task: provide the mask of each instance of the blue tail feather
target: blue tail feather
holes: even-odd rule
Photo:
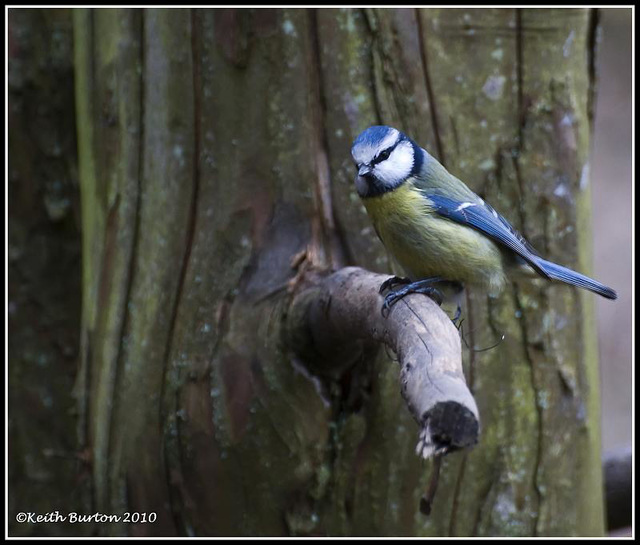
[[[537,263],[547,274],[550,279],[561,281],[575,286],[589,290],[602,296],[609,299],[617,299],[617,293],[612,289],[586,276],[555,263],[538,258]]]

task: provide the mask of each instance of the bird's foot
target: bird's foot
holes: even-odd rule
[[[390,311],[390,308],[401,299],[412,293],[418,293],[427,295],[433,299],[439,306],[442,304],[444,298],[442,292],[430,284],[441,281],[441,277],[433,277],[411,283],[400,289],[393,291],[385,296],[384,302],[381,311],[383,317],[387,317]]]
[[[390,290],[397,285],[411,284],[411,279],[405,277],[393,276],[386,280],[380,285],[379,292],[381,294],[385,292],[386,290]]]

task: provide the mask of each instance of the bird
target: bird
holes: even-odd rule
[[[520,233],[490,205],[446,169],[440,162],[401,131],[390,126],[379,125],[369,127],[358,135],[352,145],[351,154],[357,170],[355,186],[378,236],[386,248],[410,276],[406,278],[395,276],[381,284],[380,293],[389,292],[384,299],[383,312],[409,293],[425,293],[441,304],[444,298],[453,298],[468,285],[482,288],[491,296],[498,296],[512,277],[542,278],[579,287],[613,300],[618,297],[615,291],[595,280],[561,265],[544,259]],[[461,309],[459,305],[454,321],[459,318]],[[401,289],[392,289],[401,284]]]

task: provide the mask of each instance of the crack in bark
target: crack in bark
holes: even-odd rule
[[[400,300],[405,304],[427,331],[429,330],[426,324],[422,319],[409,304],[405,299]],[[429,371],[429,366],[426,366],[426,375],[429,381],[438,391],[444,395],[445,393],[442,389],[438,387],[437,383],[431,378]],[[431,363],[433,360],[433,354],[430,349],[428,345],[424,340],[421,335],[416,335],[425,348],[426,352],[429,354]]]
[[[376,77],[374,45],[377,39],[377,35],[367,10],[369,8],[360,8],[360,11],[365,22],[370,39],[369,43],[370,63],[369,69],[370,75],[370,80],[372,83],[372,89],[374,97],[373,104],[376,116],[376,123],[380,125],[384,124],[382,113],[380,107],[380,100],[378,91],[378,87],[376,84]]]
[[[456,153],[458,156],[460,153],[460,143],[459,138],[458,131],[456,126],[454,117],[450,114],[449,116],[449,120],[451,127],[452,134],[454,142]]]
[[[526,233],[526,217],[524,209],[524,197],[525,193],[524,184],[520,171],[519,158],[523,152],[524,148],[524,129],[526,122],[527,113],[524,102],[524,65],[523,57],[524,53],[523,38],[522,9],[516,7],[516,59],[517,81],[517,98],[518,120],[518,138],[516,146],[516,154],[512,156],[512,160],[518,188],[519,192],[518,213],[520,221],[520,231],[525,239],[527,238]]]
[[[124,364],[123,362],[124,352],[122,348],[122,344],[130,319],[129,305],[136,268],[136,262],[139,240],[141,198],[143,169],[144,145],[144,30],[144,14],[141,9],[139,13],[140,21],[140,66],[139,79],[140,85],[138,98],[139,102],[138,122],[140,130],[138,137],[138,174],[136,184],[135,210],[131,250],[129,258],[127,277],[125,291],[125,296],[123,300],[124,314],[118,339],[119,344],[115,371],[114,384],[118,384]],[[114,443],[113,439],[118,433],[110,423],[109,451]],[[118,396],[112,396],[112,414],[115,414],[119,406]]]
[[[520,152],[524,146],[524,137],[523,130],[525,122],[526,113],[524,107],[523,82],[523,37],[522,12],[522,8],[515,8],[516,22],[516,31],[515,35],[516,47],[516,61],[517,83],[517,95],[518,125],[518,151]]]
[[[187,271],[193,246],[197,221],[197,208],[200,178],[200,169],[199,165],[201,144],[201,135],[200,110],[202,102],[201,91],[201,53],[199,41],[200,37],[197,28],[195,13],[192,8],[190,15],[191,46],[193,79],[193,109],[194,121],[193,180],[191,202],[189,208],[185,246],[173,307],[171,312],[163,363],[160,397],[160,432],[162,447],[165,452],[167,447],[163,432],[164,424],[168,416],[163,410],[163,400],[167,394],[167,387],[170,359],[178,313],[183,294]],[[168,456],[164,456],[164,467],[168,485],[169,507],[173,516],[174,525],[186,532],[186,526],[176,507],[177,500],[172,493],[172,485],[171,468],[168,462]],[[176,419],[177,440],[180,445],[179,420]],[[177,408],[177,392],[175,392],[174,407]],[[178,458],[184,449],[178,448]]]
[[[600,10],[597,8],[592,8],[589,13],[589,17],[587,33],[587,62],[588,78],[587,101],[587,115],[590,127],[590,132],[593,132],[593,127],[597,94],[597,66],[596,61],[598,44],[598,40],[600,32]]]
[[[468,387],[472,395],[474,394],[474,368],[476,364],[475,339],[474,331],[472,303],[469,291],[467,290],[465,296],[467,304],[467,320],[470,326],[468,335],[470,340],[469,361],[469,368]],[[459,502],[459,494],[462,489],[462,485],[468,453],[465,452],[458,474],[453,495],[452,508],[450,518],[449,535],[453,537],[455,530]]]
[[[98,441],[94,441],[94,448],[101,451],[100,458],[104,460],[104,467],[97,468],[102,474],[104,489],[97,491],[100,497],[97,508],[107,508],[110,504],[110,460],[112,456],[111,450],[116,432],[114,428],[114,416],[118,406],[115,395],[122,352],[122,335],[124,331],[127,299],[123,298],[118,312],[121,321],[118,339],[108,339],[117,344],[117,352],[114,358],[108,358],[101,357],[101,366],[98,373],[100,379],[106,378],[103,383],[101,379],[94,397],[99,400],[103,396],[109,400],[103,411],[96,411],[95,419],[101,421],[101,425],[96,426],[98,432],[93,436],[102,438]],[[113,271],[111,266],[119,225],[119,195],[117,195],[114,203],[108,212],[103,235],[103,253],[99,273],[97,304],[107,306],[106,299],[110,298],[113,278]],[[98,320],[98,329],[101,333],[105,326]],[[106,395],[99,393],[107,389]],[[125,288],[125,294],[128,289],[128,284]],[[104,338],[100,335],[103,344]]]
[[[528,240],[526,225],[526,216],[524,208],[525,185],[521,175],[519,161],[519,156],[522,150],[519,147],[518,152],[518,156],[512,158],[517,185],[519,193],[518,206],[518,214],[520,222],[520,226],[519,230],[523,237]]]
[[[434,136],[439,160],[446,168],[446,161],[439,128],[437,110],[434,93],[428,68],[427,51],[420,9],[415,8],[418,31],[418,37],[420,45],[420,54],[427,93],[429,100]]]
[[[538,387],[535,375],[535,365],[532,357],[529,351],[529,340],[525,317],[524,309],[521,303],[518,286],[513,284],[514,301],[517,309],[521,317],[519,321],[521,330],[525,358],[531,370],[531,382],[535,400],[535,406],[537,417],[537,427],[538,435],[536,447],[535,464],[533,478],[533,483],[537,498],[533,530],[533,536],[536,537],[538,532],[538,525],[540,518],[540,513],[543,497],[538,480],[542,457],[543,443],[543,409],[539,402],[538,391]]]
[[[91,427],[88,413],[89,409],[88,402],[90,395],[92,375],[91,363],[92,359],[92,333],[87,326],[86,306],[83,301],[81,312],[80,357],[80,367],[74,388],[80,391],[77,395],[78,415],[77,433],[80,450],[87,450],[91,448],[89,444],[91,432]],[[95,27],[93,10],[87,10],[89,21],[89,48],[91,49],[88,78],[92,90],[86,100],[90,103],[89,110],[93,112],[92,103],[95,68],[94,41]],[[83,256],[82,286],[83,298],[89,295],[85,293],[86,289],[85,272],[87,266],[84,260],[89,260],[90,256]],[[95,508],[96,504],[95,489],[95,484],[92,479],[90,496],[91,508]],[[81,118],[79,103],[81,99],[76,95],[76,114],[78,122]],[[80,167],[81,155],[81,145],[78,141],[78,167]],[[77,81],[78,81],[77,57],[74,61]],[[78,31],[74,29],[74,42],[77,38]],[[83,227],[81,237],[87,236]],[[78,26],[78,20],[74,20],[74,27]],[[85,243],[81,241],[81,247],[84,248]],[[89,127],[92,132],[93,124]],[[76,137],[80,139],[80,133]],[[89,151],[93,156],[93,150]],[[90,470],[93,476],[92,466]],[[77,131],[79,132],[79,122]]]
[[[346,264],[347,245],[341,232],[336,223],[333,208],[333,201],[331,187],[330,157],[327,133],[326,113],[327,109],[322,68],[319,28],[316,9],[309,10],[309,21],[311,44],[311,63],[315,68],[313,82],[315,97],[314,105],[316,133],[315,137],[316,155],[315,161],[317,176],[315,185],[317,200],[322,221],[322,230],[329,245],[329,261],[332,269],[341,268]]]
[[[457,477],[453,495],[453,499],[449,527],[449,536],[453,537],[455,534],[457,519],[457,515],[459,504],[459,496],[462,489],[462,482],[464,477],[468,453],[464,452]]]
[[[99,276],[98,283],[97,304],[100,305],[102,300],[112,294],[113,271],[108,263],[112,260],[112,252],[119,252],[115,246],[120,228],[119,224],[123,220],[128,225],[132,224],[131,238],[122,251],[127,264],[122,283],[114,289],[124,294],[114,319],[118,330],[118,336],[110,339],[115,345],[115,355],[102,364],[108,378],[107,387],[111,389],[105,397],[109,400],[103,415],[103,438],[99,457],[104,460],[104,468],[94,465],[94,470],[101,473],[101,477],[94,476],[93,490],[91,500],[94,505],[109,505],[112,499],[111,488],[111,462],[116,433],[114,426],[113,416],[117,413],[119,406],[116,390],[123,364],[123,340],[129,318],[128,301],[130,297],[138,237],[141,177],[140,162],[138,168],[139,175],[131,196],[134,210],[132,218],[125,215],[119,202],[122,188],[118,187],[113,201],[108,210],[104,233],[103,252],[100,267],[96,272]],[[96,46],[94,12],[89,12],[90,42],[88,46],[93,52],[90,70],[92,86],[90,93],[94,94]],[[87,345],[85,347],[86,367],[85,388],[87,396],[91,386],[91,370],[93,358],[91,347],[92,332],[85,331]],[[143,125],[142,75],[139,75],[140,87],[138,119],[139,128]],[[80,409],[81,419],[86,417],[87,407],[85,401]],[[142,147],[141,130],[138,134],[138,147]],[[88,439],[86,435],[81,438],[86,446]],[[88,420],[81,424],[89,428]],[[95,481],[101,481],[102,486],[96,486]],[[104,324],[100,324],[100,329],[105,328]],[[92,448],[97,449],[94,441]],[[121,182],[119,176],[116,181]]]

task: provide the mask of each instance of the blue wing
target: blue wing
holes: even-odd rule
[[[439,195],[427,194],[426,196],[433,205],[434,211],[444,217],[461,224],[474,228],[512,251],[519,256],[543,277],[550,280],[556,280],[587,289],[610,299],[616,299],[617,295],[614,290],[584,275],[555,263],[550,262],[541,258],[529,243],[500,215],[488,204],[478,200],[471,202],[460,201]]]
[[[426,196],[433,205],[436,213],[455,222],[474,228],[505,247],[511,250],[519,256],[542,276],[548,279],[551,277],[541,264],[537,253],[529,243],[511,226],[507,220],[500,215],[486,203],[480,201],[470,202],[460,201],[439,195],[427,194]]]

